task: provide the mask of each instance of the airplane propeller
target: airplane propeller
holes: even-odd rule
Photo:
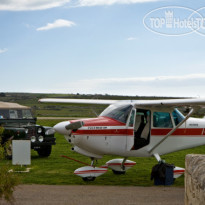
[[[61,122],[55,125],[53,128],[55,131],[63,135],[67,135],[71,133],[72,130],[76,130],[80,128],[84,125],[84,122],[83,121],[79,121],[71,123],[70,121],[64,121],[62,122]]]
[[[84,125],[84,122],[82,121],[79,121],[72,123],[65,126],[66,129],[69,130],[76,130],[80,128]]]

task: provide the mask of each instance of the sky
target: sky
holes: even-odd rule
[[[205,3],[201,0],[192,1],[172,0],[0,0],[0,92],[60,93],[101,94],[153,96],[200,97],[205,97]],[[168,27],[164,20],[166,14],[172,14],[172,28]],[[187,25],[196,20],[201,23]]]

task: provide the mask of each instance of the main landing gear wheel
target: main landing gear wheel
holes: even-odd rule
[[[86,182],[93,181],[94,181],[96,177],[83,177],[82,179]]]
[[[123,175],[127,172],[125,171],[120,171],[112,170],[115,175]]]

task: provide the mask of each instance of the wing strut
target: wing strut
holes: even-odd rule
[[[153,153],[154,150],[161,144],[171,135],[177,130],[175,129],[177,129],[185,122],[186,122],[193,112],[195,110],[192,108],[185,118],[183,119],[185,120],[183,120],[175,127],[159,142],[152,148],[147,152],[152,153]]]

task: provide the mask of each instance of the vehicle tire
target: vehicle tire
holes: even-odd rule
[[[45,146],[41,146],[40,149],[37,150],[39,156],[42,157],[46,157],[50,156],[52,148],[52,146],[51,145],[47,145]]]
[[[112,170],[115,175],[122,175],[126,173],[126,171],[120,171]]]
[[[87,182],[92,181],[94,181],[96,177],[83,177],[83,179],[82,177],[83,181]]]

